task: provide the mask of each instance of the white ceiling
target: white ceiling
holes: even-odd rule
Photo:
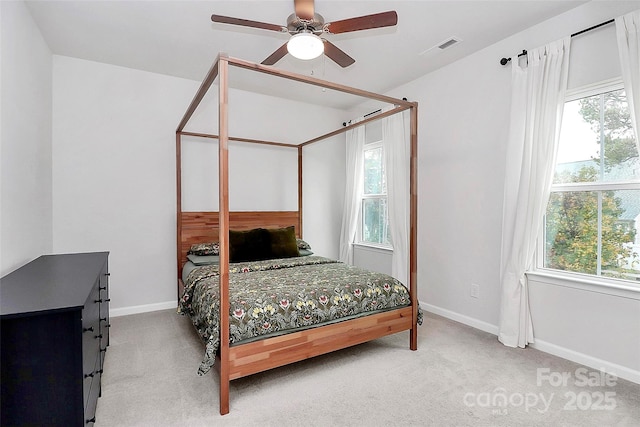
[[[231,1],[64,1],[27,1],[28,7],[53,53],[201,81],[219,52],[259,63],[287,41],[289,34],[210,22],[212,13],[286,26],[286,19],[293,11],[293,0]],[[585,3],[577,0],[445,1],[351,1],[315,0],[315,10],[328,22],[395,9],[398,14],[398,26],[327,36],[329,40],[357,61],[345,70],[324,56],[310,61],[296,60],[288,55],[274,66],[280,68],[378,93],[383,93],[558,14]],[[279,96],[299,98],[302,90],[298,87],[285,89],[247,72],[232,81],[232,86]],[[305,99],[341,108],[352,107],[356,99],[323,96],[316,91],[303,94]],[[463,40],[447,50],[429,49],[452,37]]]

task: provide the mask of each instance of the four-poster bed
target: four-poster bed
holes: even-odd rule
[[[410,331],[410,350],[417,350],[417,325],[418,313],[416,264],[417,208],[417,103],[393,98],[225,56],[220,54],[199,88],[176,131],[177,227],[177,254],[178,298],[183,298],[184,285],[181,275],[191,244],[219,241],[219,258],[214,274],[218,287],[214,300],[218,306],[215,313],[219,319],[219,343],[215,364],[220,376],[220,414],[229,413],[229,384],[231,380],[347,347],[406,330]],[[296,330],[290,333],[271,335],[264,338],[230,345],[230,322],[234,320],[230,314],[230,273],[234,284],[238,282],[237,268],[230,272],[230,230],[272,229],[294,226],[296,237],[302,238],[302,165],[303,147],[342,133],[349,129],[406,110],[410,110],[410,188],[409,289],[400,286],[407,296],[406,300],[402,295],[392,297],[404,304],[367,314],[338,320],[329,324]],[[228,82],[230,66],[317,86],[394,105],[391,110],[297,145],[230,137],[228,133]],[[229,169],[228,144],[230,140],[251,143],[274,145],[298,150],[298,210],[271,212],[229,212]],[[183,136],[218,139],[219,185],[219,212],[182,212],[182,140]],[[219,86],[218,101],[219,135],[189,132],[183,130],[216,78]],[[326,263],[319,257],[314,257],[312,264]],[[384,281],[385,290],[390,286]],[[212,351],[207,343],[207,352]]]

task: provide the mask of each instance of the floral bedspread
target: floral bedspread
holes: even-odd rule
[[[300,257],[230,264],[229,284],[230,306],[230,343],[232,344],[298,329],[311,327],[324,322],[339,321],[340,318],[409,305],[410,297],[406,287],[390,276],[362,269],[319,256]],[[178,308],[179,313],[189,315],[198,332],[206,344],[205,357],[198,370],[199,376],[207,373],[213,365],[219,344],[219,265],[209,265],[195,268],[188,277]]]

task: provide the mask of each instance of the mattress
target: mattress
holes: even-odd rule
[[[193,263],[191,261],[187,261],[183,267],[181,278],[183,283],[186,283],[187,281],[188,276],[194,269],[198,267]]]

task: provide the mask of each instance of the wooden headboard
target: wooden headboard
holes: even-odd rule
[[[219,212],[182,212],[178,220],[178,240],[179,244],[178,259],[178,277],[180,277],[183,265],[187,262],[187,252],[192,244],[197,243],[215,242],[219,240]],[[297,238],[301,236],[300,225],[300,216],[298,211],[249,211],[245,212],[229,212],[229,228],[233,230],[246,230],[260,227],[267,228],[277,228],[291,226],[295,226]]]

